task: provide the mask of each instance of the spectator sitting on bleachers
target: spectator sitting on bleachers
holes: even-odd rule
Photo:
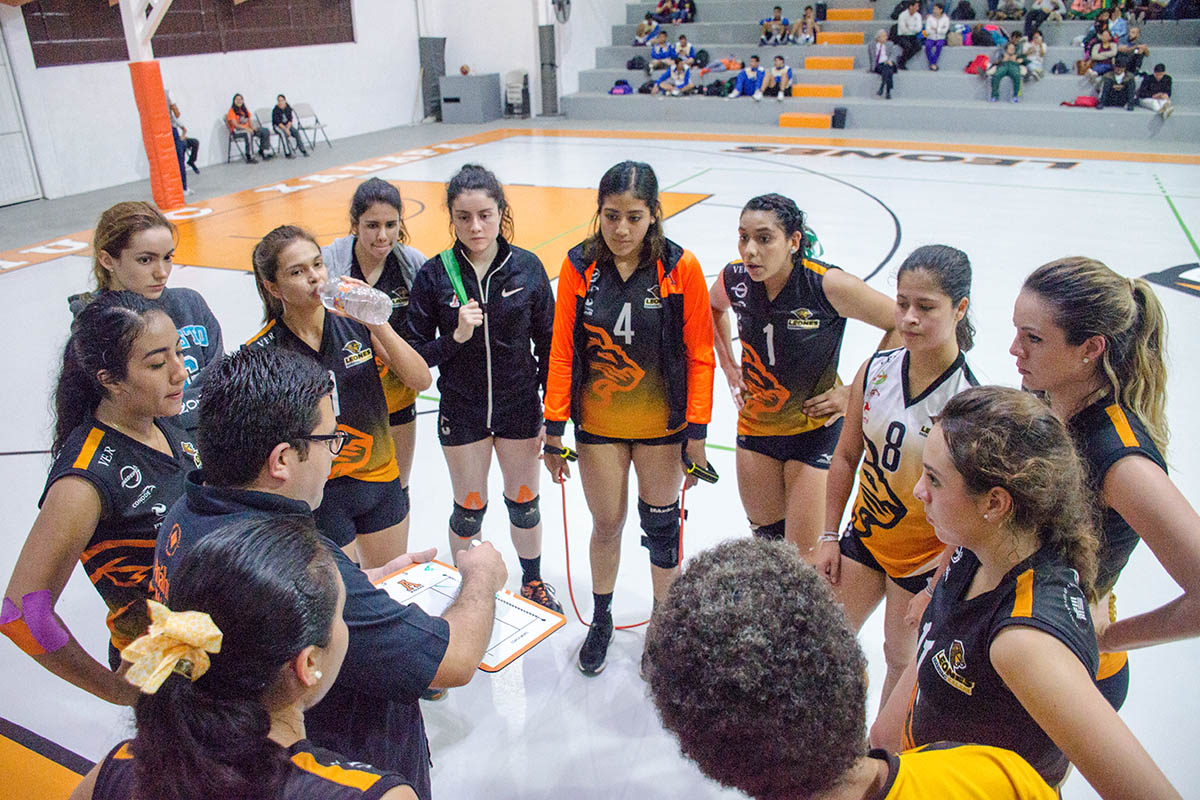
[[[651,44],[649,63],[649,69],[670,68],[675,56],[675,50],[673,45],[669,44],[666,31],[660,31]]]
[[[1113,59],[1118,55],[1118,47],[1107,28],[1100,31],[1099,39],[1091,47],[1088,58],[1089,66],[1085,74],[1094,84],[1098,82],[1099,77],[1113,70]]]
[[[810,5],[805,7],[802,18],[793,25],[788,38],[791,43],[801,45],[810,45],[816,43],[816,35],[822,30],[815,18],[814,7]]]
[[[686,35],[680,35],[677,42],[674,46],[674,58],[685,62],[689,67],[693,65],[695,60],[695,48],[689,43]]]
[[[1100,32],[1108,28],[1109,10],[1103,9],[1093,22],[1093,24],[1083,36],[1083,45],[1086,58],[1092,46],[1099,38]]]
[[[925,18],[924,35],[925,39],[924,48],[930,71],[935,71],[939,70],[938,63],[942,49],[945,45],[950,26],[950,21],[944,7],[944,0],[933,3],[933,12]]]
[[[1135,75],[1127,69],[1126,58],[1116,58],[1114,62],[1112,71],[1104,76],[1101,85],[1098,108],[1103,108],[1109,106],[1123,106],[1128,110],[1132,111],[1136,103]]]
[[[1145,76],[1136,94],[1139,105],[1150,109],[1158,114],[1165,120],[1174,110],[1171,100],[1172,84],[1171,76],[1167,75],[1164,64],[1160,63],[1154,66],[1152,75]]]
[[[1128,40],[1129,30],[1129,26],[1122,13],[1122,10],[1119,5],[1114,7],[1110,10],[1109,17],[1109,29],[1115,41],[1119,44],[1123,44]]]
[[[900,47],[902,51],[902,55],[898,63],[898,69],[907,70],[907,63],[920,49],[919,37],[924,27],[924,22],[919,9],[919,0],[911,0],[906,8],[897,18],[895,41]]]
[[[1118,45],[1118,55],[1124,55],[1128,60],[1128,69],[1135,74],[1142,74],[1143,63],[1148,55],[1149,49],[1147,45],[1143,44],[1140,38],[1141,28],[1136,26],[1130,26],[1126,42]]]
[[[653,19],[652,14],[648,12],[641,23],[639,23],[635,31],[634,46],[646,46],[655,38],[659,35],[661,28],[658,22]]]
[[[1001,20],[1018,20],[1023,18],[1025,14],[1025,10],[1023,0],[1002,0],[998,5],[996,14],[994,19]]]
[[[1095,19],[1099,16],[1101,12],[1107,12],[1105,6],[1106,0],[1072,0],[1068,14],[1069,19]]]
[[[1004,77],[1008,77],[1012,84],[1012,93],[1011,102],[1015,103],[1019,102],[1023,64],[1023,58],[1016,43],[1010,40],[1005,46],[997,51],[995,61],[985,73],[991,76],[991,91],[990,102],[998,102],[1000,86]]]
[[[681,59],[676,59],[673,63],[672,68],[661,76],[655,83],[651,90],[652,94],[663,96],[669,94],[673,96],[679,96],[693,92],[696,88],[696,84],[692,82],[691,69],[687,63]]]
[[[763,86],[765,78],[765,71],[760,65],[760,61],[758,55],[751,55],[747,64],[737,75],[734,89],[728,96],[728,100],[742,96],[749,96],[758,102],[763,94]]]
[[[760,20],[761,32],[759,46],[785,44],[790,27],[790,22],[787,18],[782,16],[782,10],[780,6],[775,6],[772,11],[773,16]]]
[[[658,0],[655,12],[653,12],[652,17],[655,21],[662,23],[670,23],[674,18],[676,11],[676,6],[674,0]]]
[[[1026,61],[1025,65],[1028,71],[1027,77],[1032,80],[1039,80],[1044,74],[1044,60],[1047,50],[1043,35],[1040,31],[1035,31],[1031,37],[1023,43],[1022,53]]]
[[[672,20],[677,23],[690,23],[694,21],[696,12],[695,3],[691,0],[676,0],[675,5],[676,9]]]
[[[1062,0],[1033,0],[1031,7],[1025,17],[1024,32],[1027,38],[1032,36],[1033,31],[1037,30],[1043,24],[1048,21],[1062,21],[1067,10]]]
[[[780,55],[775,55],[773,67],[767,72],[763,90],[763,96],[774,96],[780,102],[790,93],[793,76],[791,67],[786,65],[784,57]]]
[[[890,100],[893,87],[893,82],[898,60],[901,56],[901,50],[896,44],[888,39],[887,31],[881,29],[877,32],[874,42],[868,46],[868,70],[880,75],[881,80],[877,95],[884,95],[886,90],[886,98]]]

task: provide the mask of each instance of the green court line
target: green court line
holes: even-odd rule
[[[668,186],[660,188],[660,191],[667,191],[684,183],[692,180],[712,170],[712,168],[707,168],[695,174],[674,183]]]
[[[1158,175],[1154,174],[1154,180],[1184,233],[1194,252],[1200,260],[1200,249],[1186,224],[1184,222],[1171,197],[1165,189]]]

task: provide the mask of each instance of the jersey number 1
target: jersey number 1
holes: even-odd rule
[[[614,337],[620,337],[624,339],[624,344],[627,346],[631,345],[634,334],[632,327],[632,314],[630,302],[625,302],[619,314],[613,329]]]
[[[776,361],[773,337],[773,332],[774,328],[773,323],[769,323],[762,329],[766,336],[766,343],[768,362],[768,366],[775,366]]]

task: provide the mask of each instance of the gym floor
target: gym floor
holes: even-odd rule
[[[892,294],[895,268],[917,246],[941,241],[964,249],[974,262],[973,313],[979,333],[969,361],[981,381],[1016,386],[1010,312],[1021,281],[1034,267],[1059,256],[1082,254],[1097,257],[1125,276],[1151,276],[1170,320],[1169,412],[1173,445],[1168,453],[1173,479],[1189,498],[1200,490],[1200,458],[1186,445],[1200,436],[1200,423],[1182,401],[1198,383],[1185,343],[1200,339],[1200,250],[1187,226],[1200,224],[1200,157],[1179,153],[1061,150],[1026,141],[901,142],[806,138],[728,130],[706,134],[595,130],[564,124],[549,128],[428,125],[340,141],[309,159],[204,168],[189,206],[171,214],[181,229],[172,284],[202,292],[222,324],[227,349],[237,346],[260,327],[261,307],[247,269],[254,242],[276,224],[299,223],[324,242],[346,234],[348,201],[359,180],[378,175],[400,186],[411,244],[430,256],[450,244],[442,183],[465,161],[484,163],[506,184],[516,223],[516,243],[539,254],[553,279],[567,249],[587,235],[595,207],[595,186],[608,165],[629,158],[650,162],[660,177],[668,236],[695,252],[710,279],[735,257],[738,210],[749,197],[774,190],[793,197],[809,215],[827,259]],[[730,797],[682,760],[671,737],[663,732],[638,674],[642,629],[616,633],[605,673],[592,680],[579,675],[574,658],[586,631],[570,608],[569,579],[585,620],[591,616],[587,545],[590,522],[578,481],[567,484],[565,516],[558,487],[543,481],[544,573],[567,608],[568,624],[499,674],[481,673],[442,702],[422,704],[433,755],[433,790],[439,798],[623,798]],[[11,301],[0,327],[11,388],[0,399],[0,475],[11,519],[0,534],[0,579],[6,580],[34,516],[48,465],[49,401],[70,320],[64,297],[90,287],[89,226],[113,201],[149,197],[144,183],[53,201],[39,201],[0,210],[0,292]],[[7,642],[0,644],[0,797],[65,797],[81,758],[95,760],[132,731],[131,715],[57,680]],[[1192,743],[1200,736],[1193,665],[1200,659],[1200,642],[1193,640],[1132,653],[1131,693],[1121,715],[1184,795],[1200,784]],[[737,497],[733,458],[735,412],[719,371],[708,447],[723,480],[687,493],[684,555],[749,531]],[[411,547],[445,547],[450,488],[431,418],[419,420]],[[1179,590],[1144,544],[1136,550],[1118,586],[1121,613],[1126,616],[1170,600]],[[614,608],[618,624],[646,619],[651,586],[633,515],[628,523]],[[56,607],[91,653],[106,652],[102,602],[79,570]],[[878,332],[850,323],[840,371],[847,380],[878,341]],[[877,613],[861,631],[873,687],[882,683],[882,617]],[[485,536],[504,552],[514,590],[520,573],[502,512],[485,518]],[[1077,772],[1065,783],[1065,797],[1096,797]],[[436,410],[435,389],[418,400],[418,413]],[[499,470],[492,469],[490,493],[500,497]],[[567,577],[565,519],[574,574]],[[868,717],[878,705],[877,689],[868,697]]]

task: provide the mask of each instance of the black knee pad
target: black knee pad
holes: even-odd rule
[[[516,502],[504,496],[504,501],[507,508],[511,524],[518,529],[531,529],[537,526],[541,521],[538,495],[529,500],[524,502]]]
[[[480,509],[468,509],[455,502],[449,521],[449,527],[454,534],[466,540],[473,537],[480,533],[483,518],[487,508],[486,504]]]
[[[645,533],[641,539],[642,546],[648,548],[651,565],[668,569],[678,566],[679,560],[680,528],[680,514],[678,501],[666,506],[653,506],[638,498],[638,509],[642,528]]]
[[[752,526],[752,531],[754,536],[762,539],[773,541],[782,541],[785,537],[785,526],[786,520],[782,519],[776,522],[764,525],[756,526]]]

